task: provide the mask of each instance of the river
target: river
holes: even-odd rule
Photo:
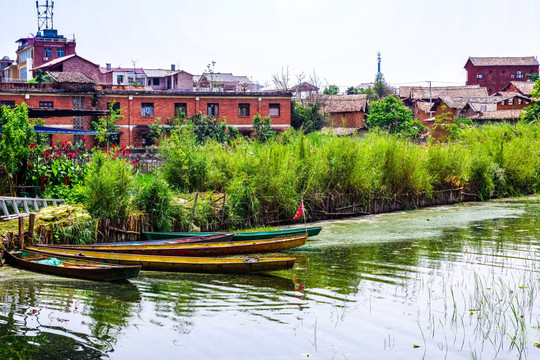
[[[263,275],[242,276],[144,272],[137,278],[122,284],[97,283],[58,278],[7,267],[0,269],[0,359],[161,359],[172,358],[195,359],[540,359],[540,313],[539,282],[540,200],[534,198],[463,204],[347,219],[320,223],[325,229],[305,246],[289,252],[298,259],[293,270]]]

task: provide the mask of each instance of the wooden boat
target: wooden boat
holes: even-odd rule
[[[39,245],[44,247],[46,246],[77,249],[93,250],[93,249],[117,247],[130,247],[159,246],[166,246],[183,244],[205,242],[229,242],[233,237],[235,233],[215,233],[217,234],[197,237],[188,237],[172,239],[137,241],[126,242],[106,243],[100,243],[83,245],[63,244]]]
[[[295,228],[291,229],[261,232],[245,232],[235,233],[231,241],[265,240],[289,236],[295,236],[305,234],[307,230],[304,228]],[[217,233],[188,233],[174,232],[170,233],[162,232],[144,232],[144,234],[148,240],[158,240],[179,238],[183,238],[193,236],[197,237],[200,236],[207,236]],[[322,227],[308,227],[307,229],[308,237],[312,237],[318,235],[322,229]]]
[[[37,272],[73,278],[100,281],[115,281],[128,279],[138,276],[141,267],[139,264],[121,265],[112,265],[107,263],[91,261],[84,259],[68,259],[60,257],[45,255],[30,251],[17,251],[5,252],[6,262],[11,265]]]
[[[183,272],[210,273],[227,273],[244,274],[258,272],[264,272],[286,270],[291,269],[294,265],[296,259],[291,257],[279,258],[221,258],[187,257],[144,255],[113,253],[90,251],[81,251],[73,249],[56,249],[48,247],[32,247],[28,249],[51,256],[59,256],[80,259],[85,259],[123,265],[141,265],[143,270],[156,271]]]
[[[301,246],[305,244],[307,240],[307,235],[267,240],[260,240],[233,242],[217,242],[199,243],[152,245],[103,245],[92,247],[87,245],[83,246],[73,245],[49,245],[45,248],[66,249],[70,249],[84,251],[88,250],[97,251],[149,255],[174,256],[219,256],[245,254],[273,252],[276,252]]]

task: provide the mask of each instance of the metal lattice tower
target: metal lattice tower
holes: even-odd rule
[[[38,31],[45,29],[53,29],[53,17],[54,1],[45,0],[45,4],[41,4],[36,0],[36,5],[38,17]]]
[[[378,65],[378,74],[382,73],[381,72],[381,54],[379,51],[377,55]]]

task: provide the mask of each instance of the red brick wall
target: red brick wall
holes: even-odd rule
[[[36,67],[40,66],[45,63],[58,58],[57,56],[56,49],[60,48],[64,48],[64,56],[75,54],[76,42],[52,42],[34,41],[34,62],[33,66]],[[43,60],[45,53],[45,48],[51,48],[51,55],[47,60]]]
[[[497,110],[509,110],[522,109],[528,106],[530,106],[531,102],[530,100],[526,100],[520,97],[517,96],[513,98],[512,97],[513,103],[511,106],[508,99],[505,100],[503,106],[502,102],[497,103]]]
[[[78,57],[74,57],[63,62],[63,72],[81,72],[93,79],[98,83],[104,82],[103,74],[101,72],[98,66],[83,59]]]
[[[365,116],[364,112],[349,112],[347,113],[329,113],[329,119],[330,125],[334,127],[359,128],[365,126]]]
[[[501,90],[511,81],[526,81],[527,79],[526,74],[534,73],[539,74],[539,66],[474,66],[470,60],[466,64],[465,68],[467,72],[467,85],[478,85],[482,87],[486,87],[489,95],[491,95]],[[523,78],[517,78],[517,71],[521,71]],[[483,79],[478,79],[476,74],[483,74]],[[515,78],[511,78],[513,74]]]

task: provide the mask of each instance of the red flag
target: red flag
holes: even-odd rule
[[[304,209],[303,200],[302,200],[299,207],[297,212],[293,219],[295,220],[299,218],[300,218],[301,215],[304,214]]]

